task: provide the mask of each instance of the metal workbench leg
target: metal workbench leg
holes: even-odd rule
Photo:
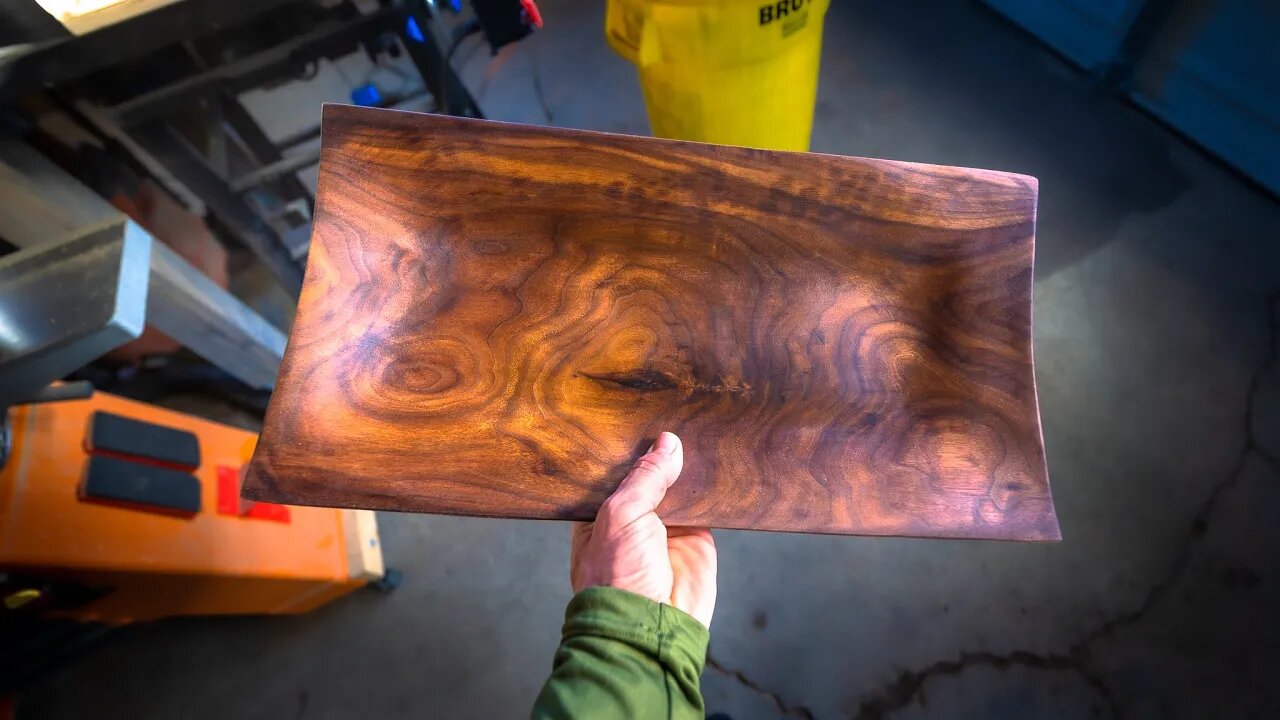
[[[421,0],[407,0],[401,5],[405,16],[392,21],[398,23],[395,29],[428,88],[436,99],[439,112],[460,116],[478,118],[484,117],[478,105],[451,66],[446,63],[444,50],[434,32],[435,22],[427,13]],[[413,20],[416,33],[411,30],[409,20]]]
[[[225,93],[220,99],[224,114],[224,120],[246,144],[260,165],[265,166],[282,161],[284,157],[280,150],[270,139],[238,99]],[[314,199],[305,185],[292,173],[286,173],[273,181],[281,193],[291,199],[304,198],[310,208],[314,206]]]
[[[129,136],[166,166],[173,175],[206,203],[213,214],[270,269],[282,285],[294,298],[300,293],[303,276],[303,264],[293,257],[276,232],[259,215],[231,190],[227,182],[212,169],[201,155],[171,127],[161,121],[147,121],[127,130]]]

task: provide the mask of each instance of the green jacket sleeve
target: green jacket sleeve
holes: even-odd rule
[[[629,592],[613,588],[595,587],[578,592],[568,605],[561,643],[554,657],[553,671],[534,704],[532,718],[661,718],[702,720],[705,716],[699,681],[704,665],[709,638],[708,629],[686,613]]]

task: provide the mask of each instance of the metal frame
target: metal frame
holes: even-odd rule
[[[282,149],[273,144],[270,139],[235,96],[229,93],[224,93],[221,102],[225,122],[245,144],[258,162],[265,166],[270,166],[285,160]],[[309,207],[314,205],[314,200],[309,189],[290,172],[270,179],[279,186],[283,194],[305,199]]]
[[[254,389],[269,389],[274,387],[276,375],[286,344],[286,337],[280,330],[224,290],[162,243],[154,243],[150,264],[150,293],[147,305],[147,322]]]
[[[88,35],[37,48],[0,66],[0,101],[13,100],[28,92],[52,85],[60,85],[113,65],[144,57],[180,38],[189,37],[246,21],[284,4],[290,0],[219,0],[215,2],[176,2],[104,28]]]
[[[438,102],[439,109],[449,114],[482,119],[484,116],[477,103],[448,62],[445,51],[435,31],[436,25],[423,0],[402,0],[397,4],[403,15],[394,19],[395,26],[387,28],[397,33],[419,71],[426,85]],[[422,40],[410,37],[408,30],[408,19],[413,20],[419,28]]]
[[[146,303],[145,322],[175,339],[214,365],[256,389],[272,388],[286,342],[284,334],[231,294],[222,289],[162,243],[152,243],[149,234],[75,179],[24,144],[13,140],[0,140],[0,207],[22,207],[22,212],[0,213],[0,237],[19,248],[39,253],[67,238],[106,238],[123,243],[125,248],[149,248],[140,263],[137,249],[130,257],[129,268],[145,268],[127,276],[132,299]],[[63,276],[60,284],[44,283],[50,292],[75,294],[72,290],[95,294],[103,304],[112,296],[97,282],[81,273],[80,277]],[[72,366],[59,365],[44,382],[86,364],[110,348],[101,343],[81,347]],[[142,331],[141,316],[124,315],[113,323],[134,333],[129,336],[112,335],[119,345]],[[37,294],[24,299],[44,309],[50,305]],[[0,369],[7,378],[10,374],[7,364]]]
[[[123,223],[63,241],[27,248],[0,258],[0,409],[35,398],[45,386],[83,366],[86,362],[142,335],[148,303],[148,278],[152,249],[151,237]]]
[[[389,10],[382,9],[348,22],[335,21],[283,43],[191,76],[107,108],[108,112],[123,126],[128,127],[160,118],[190,107],[195,100],[224,92],[233,95],[274,80],[294,74],[296,68],[320,57],[327,57],[335,47],[347,47],[359,41],[371,28],[379,27],[386,18],[395,14]]]
[[[127,131],[131,137],[142,147],[155,157],[182,183],[205,202],[225,228],[254,253],[271,271],[284,288],[295,298],[300,292],[303,276],[303,264],[292,255],[274,228],[237,195],[201,154],[172,127],[160,121],[150,121]]]
[[[28,87],[5,73],[22,71],[52,84],[54,97],[68,114],[164,187],[191,211],[206,216],[215,232],[251,251],[293,298],[300,293],[314,198],[294,173],[319,161],[318,152],[285,155],[281,150],[318,136],[319,128],[274,145],[236,98],[239,93],[268,82],[290,78],[318,59],[340,57],[359,45],[378,48],[389,34],[398,38],[440,108],[463,116],[484,117],[479,107],[448,61],[434,4],[421,0],[384,0],[370,12],[361,12],[352,1],[326,7],[312,6],[300,15],[277,0],[265,0],[257,7],[242,0],[227,0],[225,9],[164,8],[37,52],[0,70],[0,98]],[[131,97],[123,93],[133,86],[129,76],[101,72],[88,83],[82,77],[179,41],[191,66],[167,83]],[[201,104],[208,112],[198,123],[193,112],[180,130],[172,119]],[[295,18],[306,26],[291,37],[283,18]],[[224,161],[234,146],[234,163]],[[409,99],[388,98],[389,106]],[[220,62],[225,53],[234,58]]]

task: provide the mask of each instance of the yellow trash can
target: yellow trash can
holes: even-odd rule
[[[753,147],[808,151],[815,104],[823,22],[830,0],[607,0],[606,36],[613,49],[637,66],[652,129],[655,136]]]

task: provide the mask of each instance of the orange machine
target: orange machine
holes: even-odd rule
[[[10,408],[11,447],[0,473],[0,571],[9,578],[0,598],[5,609],[117,624],[180,615],[295,613],[307,611],[382,577],[384,570],[375,516],[371,512],[247,503],[239,499],[240,468],[249,460],[257,437],[250,432],[99,392],[86,399]],[[198,444],[198,460],[184,467],[146,455],[164,456],[165,446],[139,452],[96,446],[89,430],[103,416],[132,427],[148,427]],[[108,478],[127,494],[148,484],[148,474],[178,478],[186,506],[176,510],[142,502],[105,502],[92,475],[98,464],[120,471]]]

